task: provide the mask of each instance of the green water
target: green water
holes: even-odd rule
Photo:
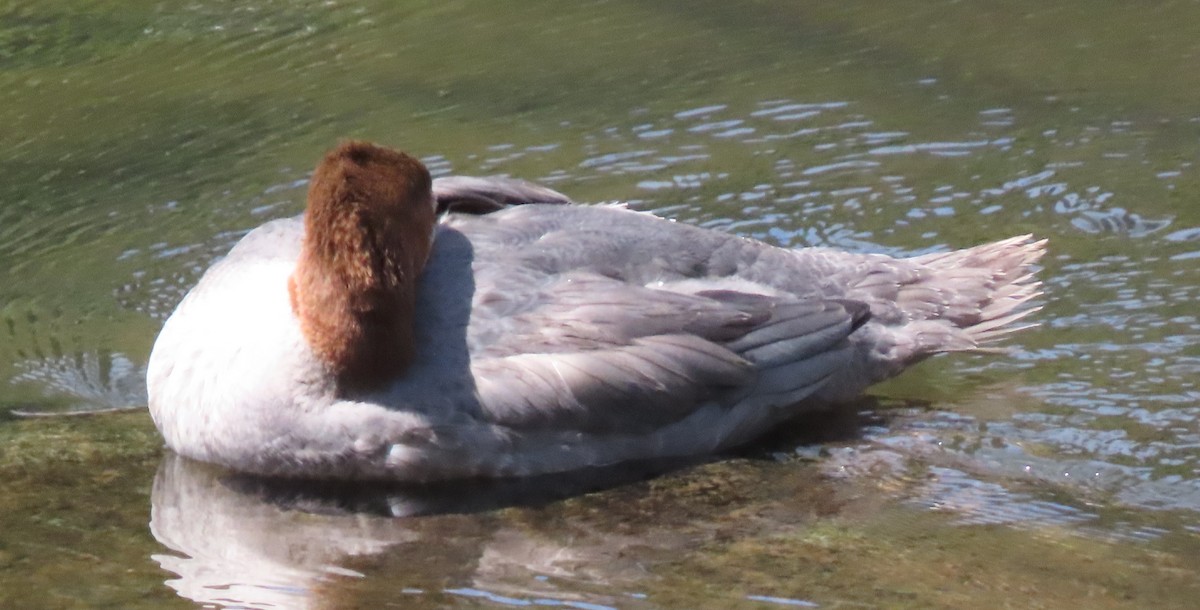
[[[129,2],[16,2],[0,7],[0,493],[0,607],[503,607],[535,604],[577,608],[976,607],[1116,608],[1193,607],[1200,596],[1200,247],[1200,2],[656,2]],[[323,151],[341,137],[367,138],[419,154],[436,174],[506,174],[544,182],[583,201],[622,200],[675,218],[791,246],[822,245],[906,255],[1030,232],[1050,238],[1041,326],[1013,337],[1014,356],[936,358],[875,391],[860,414],[804,421],[748,454],[544,506],[403,519],[282,509],[166,461],[145,411],[87,417],[17,419],[9,411],[56,412],[144,405],[143,368],[158,326],[202,270],[255,224],[301,210],[306,174]]]

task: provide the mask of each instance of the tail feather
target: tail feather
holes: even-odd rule
[[[962,250],[924,255],[908,259],[927,270],[916,283],[899,287],[899,302],[912,321],[893,329],[899,338],[910,334],[909,350],[905,350],[914,361],[937,352],[1002,352],[1002,349],[986,346],[1017,331],[1037,326],[1036,322],[1015,324],[1041,308],[1029,303],[1043,294],[1034,267],[1046,252],[1047,239],[1036,240],[1030,235],[1022,235]]]
[[[869,385],[897,375],[907,367],[934,354],[947,352],[1006,353],[1005,348],[989,345],[1017,331],[1037,326],[1037,322],[1019,322],[1041,308],[1031,302],[1042,294],[1040,281],[1036,279],[1035,266],[1045,253],[1047,241],[1023,235],[958,251],[929,254],[874,267],[861,281],[852,284],[848,296],[871,304],[873,318],[849,338],[854,348],[853,363],[837,373],[820,391],[817,397],[828,402],[842,402],[855,396]]]

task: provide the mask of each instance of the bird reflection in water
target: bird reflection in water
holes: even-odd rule
[[[712,490],[721,488],[722,460],[710,463],[682,460],[634,463],[549,476],[506,480],[462,481],[422,486],[370,483],[357,484],[264,479],[243,475],[166,453],[157,473],[152,491],[151,533],[168,551],[152,557],[165,570],[177,575],[165,582],[181,596],[202,604],[253,608],[362,606],[364,595],[383,604],[403,603],[403,595],[418,596],[433,605],[454,603],[446,597],[482,597],[501,604],[598,607],[638,605],[627,593],[646,580],[647,565],[696,550],[696,530],[727,529],[726,510],[740,510],[764,497],[783,497],[795,515],[826,513],[835,485],[819,474],[819,469],[788,465],[773,477],[763,474],[763,460],[735,460],[728,493],[714,509]],[[881,404],[869,399],[857,407],[807,415],[785,428],[792,432],[758,442],[750,457],[860,438],[865,425],[880,425]],[[583,502],[583,512],[552,503],[601,490]],[[665,487],[629,485],[662,475]],[[688,486],[691,474],[705,482],[700,490]],[[528,507],[530,511],[502,511],[507,507]]]
[[[475,481],[429,486],[323,483],[271,480],[236,474],[167,453],[154,480],[150,529],[155,538],[172,552],[152,556],[162,568],[179,576],[165,582],[182,596],[202,604],[258,608],[303,607],[316,604],[314,597],[334,580],[364,576],[354,567],[376,562],[386,549],[391,559],[412,562],[408,573],[443,569],[442,581],[469,567],[471,574],[459,574],[479,587],[483,572],[510,573],[514,567],[543,574],[556,572],[555,565],[571,559],[579,552],[508,530],[492,515],[466,515],[511,506],[534,506],[643,479],[687,464],[678,460],[620,466],[561,475],[501,481]],[[449,517],[430,519],[396,519],[436,513]],[[506,595],[535,592],[505,591]]]

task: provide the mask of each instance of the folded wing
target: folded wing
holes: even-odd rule
[[[575,272],[557,277],[520,302],[476,303],[474,314],[488,318],[489,333],[474,335],[472,368],[482,409],[488,420],[516,429],[556,429],[600,433],[644,433],[679,420],[703,405],[719,404],[730,408],[752,404],[765,409],[797,403],[815,392],[850,358],[847,336],[868,319],[870,309],[855,301],[807,300],[730,290],[690,292],[672,290],[683,286],[639,286],[591,272]]]

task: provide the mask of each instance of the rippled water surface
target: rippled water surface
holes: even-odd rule
[[[1200,200],[1200,3],[716,2],[187,2],[63,2],[13,2],[0,9],[0,460],[0,607],[563,607],[567,608],[986,607],[1193,607],[1200,595]],[[308,171],[326,148],[343,136],[373,139],[419,154],[435,174],[504,174],[538,180],[584,201],[621,201],[685,221],[793,247],[818,245],[907,256],[1026,233],[1050,238],[1039,327],[1013,336],[1011,357],[960,356],[931,359],[842,414],[804,420],[742,454],[616,487],[609,480],[556,494],[553,481],[530,488],[382,492],[350,500],[263,490],[165,457],[145,410],[95,416],[42,418],[16,415],[145,406],[144,368],[157,328],[200,273],[254,225],[301,210]]]

